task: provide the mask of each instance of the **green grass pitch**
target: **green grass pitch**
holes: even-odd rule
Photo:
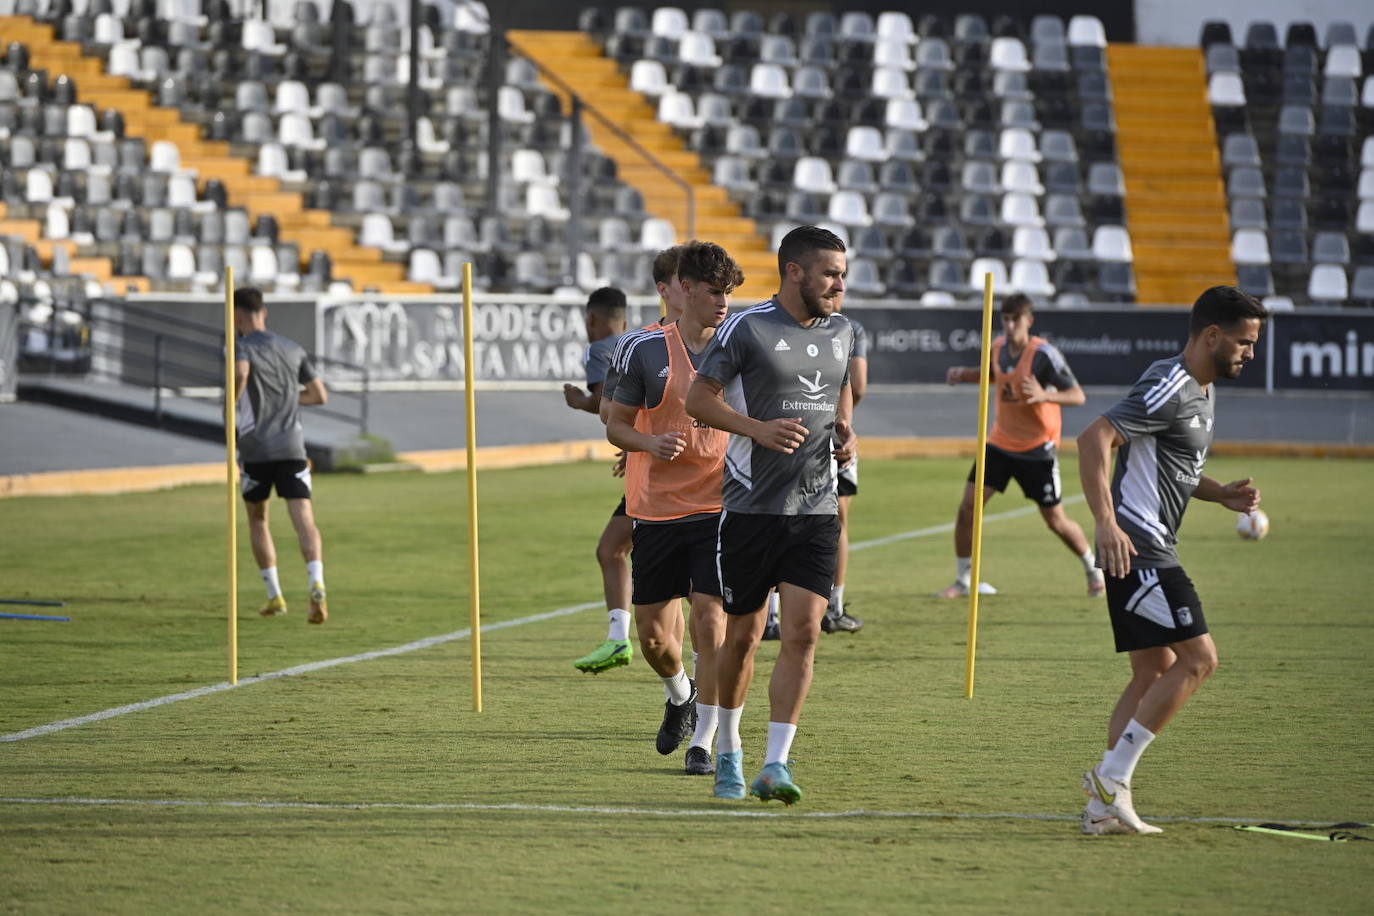
[[[1146,753],[1135,780],[1137,809],[1167,827],[1162,837],[1086,838],[1077,833],[1081,772],[1099,756],[1109,712],[1128,670],[1113,652],[1103,604],[1085,597],[1081,569],[1032,512],[988,523],[984,575],[1004,592],[982,602],[976,697],[963,698],[966,604],[930,597],[953,578],[947,532],[869,547],[853,554],[847,597],[868,625],[861,634],[824,636],[793,756],[805,799],[794,809],[711,799],[709,780],[681,774],[681,754],[661,759],[652,748],[663,692],[644,662],[594,678],[570,666],[604,636],[604,613],[593,609],[484,633],[485,713],[471,711],[469,640],[275,679],[0,745],[0,912],[753,912],[1357,911],[1374,889],[1374,843],[1322,843],[1232,831],[1202,818],[1329,822],[1374,819],[1369,737],[1374,679],[1374,606],[1368,584],[1374,466],[1360,463],[1233,458],[1209,463],[1213,477],[1255,476],[1274,527],[1264,542],[1240,541],[1231,512],[1195,502],[1183,529],[1182,557],[1202,596],[1221,657],[1220,671]],[[0,500],[0,598],[63,598],[65,608],[70,624],[0,620],[0,736],[226,680],[224,490],[197,487],[135,496]],[[459,474],[320,477],[315,506],[325,540],[332,618],[325,628],[307,626],[304,573],[282,505],[273,508],[289,615],[258,619],[262,592],[243,533],[239,566],[241,677],[397,646],[467,626],[465,482]],[[489,472],[481,480],[483,622],[496,623],[599,600],[593,543],[619,494],[604,464]],[[967,466],[964,460],[866,461],[851,534],[856,543],[950,522]],[[777,645],[766,643],[744,718],[747,777],[761,762],[767,719],[766,682]],[[1027,506],[1017,492],[992,501],[992,514]],[[1072,459],[1064,467],[1068,492],[1078,493]],[[1069,513],[1087,525],[1086,506],[1075,500]]]

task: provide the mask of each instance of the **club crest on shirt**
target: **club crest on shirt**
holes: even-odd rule
[[[838,339],[832,338],[830,342],[833,356],[837,361],[844,361],[844,352],[842,342]]]

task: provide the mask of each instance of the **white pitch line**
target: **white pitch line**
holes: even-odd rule
[[[895,534],[850,545],[850,552],[864,549],[953,531],[955,526],[951,521],[943,524]],[[985,522],[1009,519],[1028,515],[1039,511],[1037,506],[1030,506],[984,516]],[[1081,493],[1064,499],[1061,504],[1070,504],[1084,501],[1085,497]]]
[[[235,685],[226,681],[192,690],[113,708],[82,716],[55,722],[0,736],[0,742],[14,742],[44,735],[124,715],[268,681],[317,671],[336,666],[404,654],[469,637],[472,631],[469,627],[446,634],[430,637],[395,647],[299,665],[261,675],[243,678]],[[542,613],[481,626],[483,633],[574,614],[599,606],[602,602],[589,602]]]
[[[615,806],[540,805],[522,804],[362,802],[349,803],[174,799],[125,799],[69,797],[38,798],[30,797],[0,797],[0,805],[123,806],[153,808],[180,808],[331,811],[508,812],[535,814],[575,814],[634,815],[652,817],[706,817],[761,818],[795,817],[817,819],[863,819],[1078,821],[1079,815],[1053,813],[1003,812],[882,811],[862,809],[826,812],[800,812],[722,807],[713,809],[664,809]],[[1275,822],[1276,818],[1165,816],[1145,815],[1152,821],[1176,823],[1237,823],[1254,824]],[[1281,822],[1299,826],[1318,826],[1327,821],[1304,819],[1277,819]]]
[[[470,637],[470,627],[449,633],[419,640],[396,647],[305,664],[261,675],[240,679],[237,685],[223,682],[51,723],[0,736],[0,743],[21,741],[129,714],[272,680],[308,673],[337,666],[403,654]],[[600,606],[601,602],[593,601],[506,621],[484,625],[481,629],[483,633],[574,614]],[[853,551],[949,532],[954,528],[952,522],[905,532],[850,545]],[[1022,516],[1037,511],[1035,507],[1023,508],[986,516],[984,521],[995,521]],[[1083,496],[1078,494],[1063,501],[1067,503],[1081,501]]]

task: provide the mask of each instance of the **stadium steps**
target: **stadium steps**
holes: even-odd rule
[[[754,220],[746,218],[726,190],[713,184],[712,177],[697,154],[689,149],[671,126],[658,121],[655,109],[641,94],[630,90],[627,79],[586,33],[572,31],[511,30],[507,35],[513,49],[559,77],[567,88],[541,74],[546,86],[559,97],[568,111],[571,106],[568,87],[587,104],[608,118],[694,189],[696,204],[696,237],[718,243],[728,250],[746,274],[745,284],[735,293],[738,299],[766,299],[776,291],[776,258]],[[616,162],[620,179],[642,193],[649,214],[669,220],[684,234],[687,226],[686,196],[678,187],[593,114],[583,117],[595,145]]]
[[[127,78],[106,74],[104,60],[85,53],[79,43],[55,40],[53,28],[25,16],[0,16],[0,32],[7,42],[20,42],[29,49],[31,68],[48,70],[50,81],[65,73],[76,83],[78,102],[121,112],[125,120],[125,135],[143,138],[149,143],[164,139],[177,144],[183,169],[194,170],[201,191],[212,177],[224,183],[228,206],[244,208],[253,219],[266,213],[277,218],[280,241],[299,245],[303,269],[314,249],[330,253],[335,278],[351,280],[359,291],[371,287],[388,293],[433,292],[433,286],[406,281],[406,265],[385,261],[381,250],[357,245],[353,231],[330,225],[330,213],[306,208],[302,194],[283,190],[278,179],[253,174],[249,159],[231,154],[229,143],[202,139],[200,127],[183,121],[178,110],[155,105],[151,94],[133,85]]]
[[[0,201],[0,237],[16,237],[33,247],[44,264],[51,266],[55,251],[60,248],[67,252],[71,272],[76,275],[88,276],[120,292],[131,291],[148,292],[151,285],[148,278],[140,276],[118,276],[114,274],[114,266],[110,259],[102,257],[80,257],[76,242],[69,239],[47,239],[42,236],[42,225],[38,220],[9,218],[6,203]]]
[[[1114,43],[1108,47],[1108,64],[1114,91],[1120,161],[1126,185],[1126,203],[1133,250],[1139,304],[1190,304],[1204,288],[1221,283],[1236,283],[1236,271],[1231,261],[1228,218],[1212,115],[1206,96],[1206,73],[1203,56],[1198,48],[1167,48]]]

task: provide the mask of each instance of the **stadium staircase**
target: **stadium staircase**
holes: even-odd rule
[[[695,237],[715,242],[728,250],[746,274],[746,283],[735,295],[739,300],[763,300],[777,291],[776,258],[754,220],[745,217],[724,188],[715,185],[700,159],[667,124],[658,121],[656,111],[642,95],[630,89],[627,78],[586,32],[511,30],[507,37],[514,50],[558,77],[587,104],[612,121],[693,188],[696,202]],[[593,116],[584,119],[594,144],[616,163],[620,180],[642,192],[648,212],[672,222],[682,236],[688,224],[686,198],[682,191],[627,143]],[[545,84],[571,109],[567,90],[542,74]]]
[[[384,261],[381,249],[356,245],[353,231],[332,225],[330,212],[305,208],[303,195],[283,189],[279,179],[252,174],[252,161],[232,154],[228,143],[202,140],[200,127],[182,121],[179,110],[155,105],[149,92],[134,87],[128,79],[107,74],[102,59],[86,55],[80,43],[56,40],[53,27],[24,16],[0,16],[0,32],[7,42],[20,42],[28,47],[32,69],[46,69],[52,78],[64,73],[76,83],[80,100],[102,109],[118,110],[124,117],[126,135],[145,139],[148,143],[165,139],[178,145],[182,168],[195,171],[201,190],[210,178],[222,181],[230,206],[242,206],[253,218],[268,213],[277,219],[282,240],[297,243],[304,258],[317,249],[330,253],[334,277],[351,279],[356,289],[374,288],[386,292],[433,292],[431,285],[408,282],[404,264]],[[83,269],[88,259],[76,259],[73,272],[100,273]]]
[[[1115,95],[1120,160],[1126,186],[1126,206],[1133,245],[1139,303],[1191,304],[1203,289],[1220,283],[1235,284],[1237,275],[1230,254],[1230,234],[1214,126],[1207,95],[1205,61],[1198,48],[1170,48],[1111,43],[1108,49],[1108,64]]]

